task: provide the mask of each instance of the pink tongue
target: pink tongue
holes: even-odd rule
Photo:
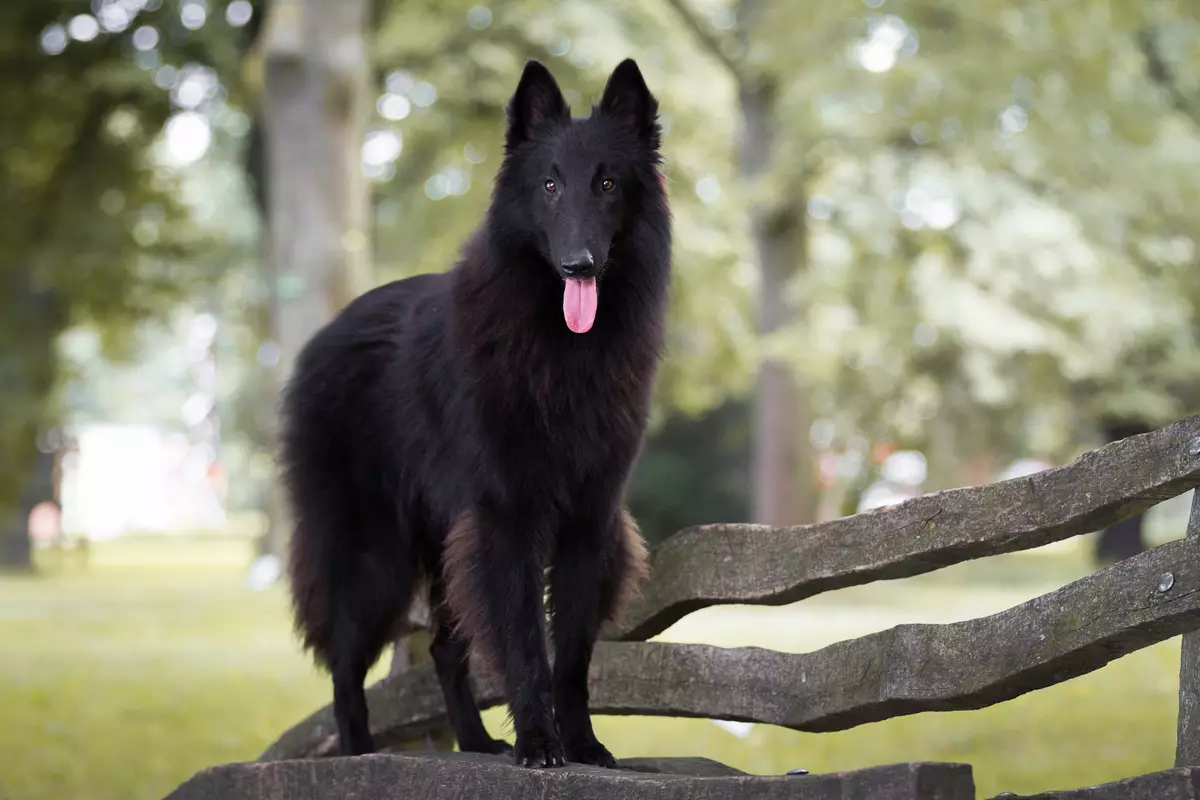
[[[571,331],[579,334],[586,333],[593,326],[598,305],[596,279],[591,277],[586,279],[566,279],[565,284],[563,306],[564,317],[567,325]]]

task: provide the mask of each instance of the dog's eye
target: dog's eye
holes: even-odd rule
[[[544,187],[547,192],[552,193],[556,192],[556,185],[555,181],[547,179],[544,184]]]
[[[604,179],[601,183],[601,187],[602,191],[607,192],[612,191],[615,186],[614,180],[609,179]]]

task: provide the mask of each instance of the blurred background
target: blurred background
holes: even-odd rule
[[[328,682],[297,649],[278,572],[287,532],[271,477],[276,394],[301,343],[350,298],[383,281],[448,267],[484,209],[502,152],[503,109],[526,58],[548,63],[578,115],[590,109],[615,63],[634,56],[661,103],[676,249],[669,353],[658,388],[653,426],[628,499],[652,542],[697,522],[796,524],[828,519],[939,489],[1027,474],[1200,410],[1200,216],[1200,9],[1183,1],[860,0],[818,3],[748,0],[3,0],[0,9],[0,617],[0,798],[158,798],[204,765],[255,758],[278,733],[329,700]],[[1169,767],[1173,753],[1178,641],[1132,655],[1093,675],[984,711],[911,717],[826,736],[703,721],[602,718],[598,733],[618,755],[706,755],[754,772],[825,771],[903,760],[970,760],[982,793],[1066,788]],[[803,651],[903,622],[945,622],[995,612],[1184,532],[1187,499],[1093,536],[916,578],[836,592],[782,609],[715,608],[684,619],[663,638]],[[488,725],[505,734],[503,712],[491,711]]]

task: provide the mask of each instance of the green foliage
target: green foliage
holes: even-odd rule
[[[765,181],[729,186],[726,227],[754,202],[776,208],[808,205],[806,260],[793,288],[800,313],[789,328],[762,346],[788,360],[814,390],[810,400],[818,414],[834,424],[833,447],[842,449],[859,437],[891,439],[931,451],[936,486],[962,480],[953,464],[974,454],[1071,456],[1106,414],[1132,415],[1154,426],[1200,407],[1194,387],[1200,370],[1195,324],[1194,231],[1169,210],[1188,206],[1196,187],[1197,102],[1194,49],[1179,47],[1198,23],[1180,4],[1106,6],[1103,13],[1011,3],[888,3],[876,12],[850,3],[809,8],[751,2],[729,4],[668,0],[675,29],[695,29],[688,43],[741,84],[772,86],[779,142]]]
[[[1178,29],[1195,31],[1198,21],[1181,4],[1107,4],[1102,10],[1057,4],[911,2],[885,5],[875,14],[847,3],[827,6],[801,23],[787,5],[771,4],[764,20],[747,33],[760,53],[750,60],[782,85],[777,114],[786,133],[767,192],[800,192],[810,205],[810,265],[796,289],[804,298],[803,315],[776,344],[818,390],[817,406],[847,436],[897,437],[927,447],[936,427],[955,428],[966,450],[1012,453],[1032,448],[1061,458],[1071,453],[1104,413],[1131,413],[1156,425],[1200,407],[1194,387],[1200,368],[1196,334],[1197,282],[1183,273],[1194,268],[1194,230],[1166,212],[1195,202],[1200,124],[1173,111],[1171,95],[1153,75],[1145,41],[1179,40]],[[1168,57],[1175,90],[1195,86],[1195,64],[1178,51]],[[798,43],[792,32],[802,24],[806,32]]]
[[[893,439],[954,459],[979,451],[1066,456],[1110,413],[1160,422],[1200,408],[1194,215],[1200,172],[1200,20],[1180,1],[1110,3],[1101,8],[978,0],[966,5],[927,0],[814,6],[711,0],[569,2],[380,0],[372,46],[382,100],[371,130],[402,136],[400,157],[376,171],[376,281],[449,267],[483,211],[501,155],[503,109],[525,58],[541,58],[555,71],[577,113],[586,113],[618,59],[635,56],[661,101],[676,234],[670,347],[660,382],[656,423],[702,414],[746,395],[758,356],[781,352],[811,387],[817,416],[833,423],[835,448],[861,436]],[[221,308],[229,386],[221,406],[242,450],[263,448],[268,427],[259,397],[269,378],[253,359],[265,331],[265,284],[255,271],[253,210],[242,192],[218,176],[240,168],[259,62],[241,57],[251,33],[224,23],[224,3],[209,3],[208,22],[196,31],[180,26],[178,3],[168,0],[127,28],[49,55],[38,49],[42,34],[71,15],[55,3],[13,2],[0,9],[0,104],[23,112],[0,126],[0,275],[0,377],[10,413],[0,425],[0,444],[8,454],[29,450],[34,427],[57,413],[50,390],[66,368],[46,344],[72,324],[96,329],[107,353],[140,356],[147,346],[135,323],[186,300],[194,308]],[[130,43],[142,23],[162,32],[153,57],[165,65],[204,64],[216,70],[228,116],[204,162],[192,171],[164,170],[153,145],[174,106]],[[753,303],[757,285],[745,210],[757,203],[805,206],[806,262],[792,288],[802,313],[770,342],[756,338]],[[738,79],[773,85],[779,141],[767,179],[750,186],[737,181]],[[15,472],[0,477],[0,495],[19,483]]]
[[[600,3],[494,3],[485,27],[462,25],[474,3],[396,3],[385,12],[377,46],[381,75],[397,68],[438,88],[437,102],[391,124],[405,139],[394,177],[379,186],[379,278],[446,267],[482,211],[498,159],[503,105],[524,57],[546,59],[584,111],[611,64],[628,54],[637,57],[662,102],[677,235],[671,348],[659,389],[662,413],[697,413],[745,393],[757,353],[780,351],[815,388],[815,410],[836,424],[839,442],[864,434],[928,448],[953,439],[958,450],[1069,455],[1105,413],[1132,413],[1157,424],[1196,409],[1200,355],[1194,328],[1200,285],[1193,277],[1196,226],[1182,212],[1197,200],[1200,99],[1195,19],[1182,3],[1109,3],[1102,12],[1070,4],[904,2],[882,6],[765,4],[755,19],[751,2]],[[750,304],[755,287],[744,212],[751,202],[808,204],[807,264],[793,288],[803,313],[775,341],[755,342]],[[733,147],[739,129],[735,76],[690,25],[721,45],[746,75],[775,84],[780,140],[768,181],[751,187],[737,183]],[[466,192],[431,200],[425,182],[451,173],[470,177]]]
[[[646,539],[652,546],[688,526],[718,522],[733,522],[747,519],[749,514],[749,467],[747,460],[750,439],[749,408],[744,402],[731,401],[697,417],[675,415],[666,420],[651,438],[631,478],[626,502]]]
[[[175,4],[152,4],[157,9],[71,39],[66,28],[75,15],[59,3],[11,2],[0,7],[0,103],[7,110],[0,134],[0,289],[0,391],[6,412],[0,426],[0,508],[10,505],[22,488],[37,428],[60,421],[53,388],[65,376],[56,348],[58,335],[73,324],[94,328],[108,356],[135,355],[133,332],[137,322],[160,314],[214,279],[220,247],[202,232],[182,195],[177,176],[164,166],[153,148],[172,109],[172,95],[155,82],[163,60],[172,70],[188,62],[204,63],[236,56],[237,37],[213,30],[194,32],[182,27]],[[131,42],[136,28],[148,25],[161,32],[159,48],[140,55]]]

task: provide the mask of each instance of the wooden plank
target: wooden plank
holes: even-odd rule
[[[703,526],[682,531],[657,548],[651,560],[651,578],[641,598],[620,623],[605,630],[605,639],[643,640],[659,633],[692,611],[718,604],[784,605],[833,589],[916,575],[972,559],[1036,547],[1102,528],[1200,484],[1200,415],[1145,435],[1125,439],[1079,457],[1072,464],[1026,477],[985,486],[957,489],[916,498],[892,507],[811,526],[779,527],[734,524]]]
[[[1179,687],[1179,708],[1177,726],[1177,749],[1175,763],[1177,767],[1200,766],[1200,632],[1195,631],[1184,634],[1182,641]],[[1191,512],[1185,539],[1194,549],[1200,549],[1200,490],[1193,493]]]
[[[1004,793],[995,796],[990,800],[1200,800],[1200,770],[1189,768],[1178,768],[1136,777],[1112,783],[1072,790],[1054,791],[1029,796]]]
[[[803,654],[787,654],[759,648],[731,648],[669,643],[600,643],[590,673],[592,709],[595,713],[720,718],[768,723],[805,731],[831,731],[911,713],[981,708],[1090,672],[1127,653],[1200,627],[1200,550],[1189,540],[1179,540],[1153,549],[1055,591],[995,615],[947,625],[905,625]],[[372,730],[381,742],[403,740],[442,720],[445,714],[436,678],[429,669],[415,669],[397,679],[385,679],[368,690]],[[304,757],[332,752],[337,734],[328,706],[284,734],[263,756],[262,760]],[[487,678],[476,682],[476,696],[484,707],[503,702],[499,684]],[[1169,588],[1159,591],[1166,573],[1171,575]]]
[[[827,800],[831,798],[877,798],[889,800],[975,800],[972,772],[966,764],[910,763],[825,775],[787,776],[730,775],[715,777],[699,777],[674,771],[658,772],[601,769],[574,765],[554,770],[519,769],[501,757],[451,754],[433,757],[376,755],[346,758],[229,765],[201,771],[168,796],[168,800],[344,800],[357,797],[384,800],[576,800]]]

